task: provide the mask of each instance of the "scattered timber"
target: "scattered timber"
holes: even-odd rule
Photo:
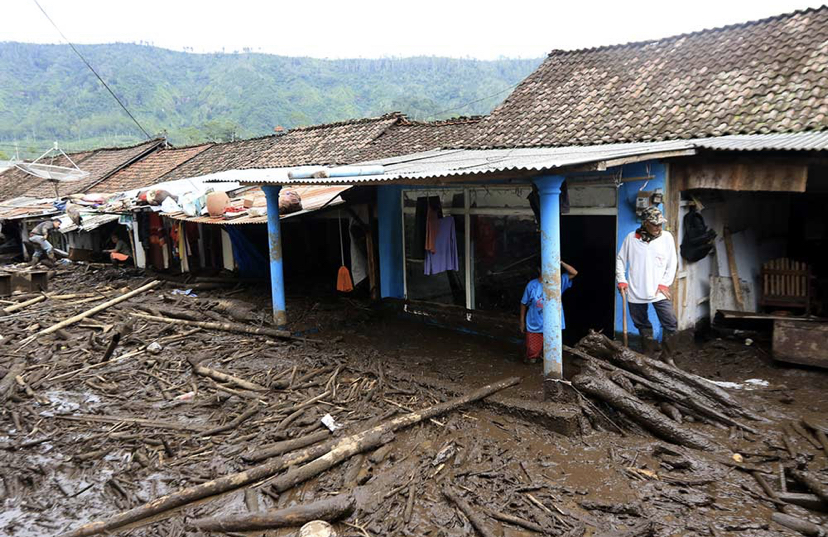
[[[238,515],[229,515],[193,520],[192,526],[202,531],[225,532],[241,532],[298,526],[314,520],[334,521],[349,515],[354,511],[356,503],[353,494],[340,494],[328,498],[307,504],[297,505],[278,510],[262,511]]]
[[[113,530],[188,504],[201,499],[237,489],[254,482],[262,480],[290,467],[305,468],[297,465],[316,459],[327,457],[326,463],[337,458],[345,450],[369,437],[373,438],[416,424],[483,398],[519,383],[520,379],[515,376],[502,381],[485,386],[466,395],[422,410],[403,415],[364,431],[339,440],[332,440],[294,452],[241,472],[219,478],[160,497],[147,503],[115,515],[107,519],[89,523],[63,534],[64,537],[78,537],[94,535]],[[369,441],[365,440],[361,445],[365,445]]]
[[[52,333],[65,327],[73,324],[85,318],[105,310],[112,306],[157,287],[161,282],[156,280],[147,284],[132,291],[126,293],[116,298],[94,307],[84,312],[69,318],[36,333],[29,339],[34,339],[38,337]]]
[[[144,314],[130,313],[130,315],[143,319],[156,321],[171,324],[194,326],[207,329],[231,332],[265,336],[284,339],[291,339],[292,337],[289,331],[276,329],[265,327],[255,327],[234,323],[225,323],[205,321],[194,321]]]

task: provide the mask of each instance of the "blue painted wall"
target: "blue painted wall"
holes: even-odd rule
[[[377,187],[377,212],[379,236],[380,284],[382,298],[404,298],[404,262],[402,253],[403,241],[401,194],[403,187],[398,185],[382,185]]]
[[[666,174],[666,165],[659,161],[648,161],[624,166],[622,177],[640,177],[648,175],[647,168],[649,164],[649,174],[655,177],[647,182],[643,180],[623,183],[618,190],[618,206],[616,254],[628,234],[636,230],[641,225],[635,214],[635,203],[638,191],[646,184],[644,190],[651,191],[659,188],[663,190],[665,186]],[[622,301],[620,294],[616,290],[616,299],[615,329],[618,334],[623,332]],[[661,338],[661,328],[653,308],[649,308],[649,316],[654,328],[654,334],[656,338]],[[629,333],[637,336],[638,332],[633,325],[628,312],[624,312],[627,316]],[[659,205],[659,209],[664,210],[663,205]],[[617,173],[617,169],[611,169],[612,172]]]

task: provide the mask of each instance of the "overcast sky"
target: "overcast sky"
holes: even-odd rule
[[[825,0],[702,0],[677,2],[661,0],[565,1],[555,0],[498,2],[437,0],[396,1],[392,0],[313,1],[235,0],[227,2],[184,0],[38,0],[67,37],[75,43],[144,42],[176,50],[192,49],[197,52],[241,51],[245,48],[279,55],[336,58],[430,55],[490,59],[500,57],[539,57],[554,49],[571,49],[652,39],[766,17],[819,5]],[[3,21],[0,40],[57,44],[61,39],[32,0],[3,0],[0,5]]]

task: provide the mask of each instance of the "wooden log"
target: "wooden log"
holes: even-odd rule
[[[376,448],[393,440],[393,433],[376,431],[370,434],[356,438],[347,438],[340,442],[329,452],[315,460],[304,465],[290,469],[287,473],[273,480],[271,487],[275,492],[282,493],[306,481],[339,464],[357,454]]]
[[[542,526],[524,519],[500,511],[490,510],[488,512],[492,518],[518,526],[539,533],[546,533],[546,530]]]
[[[814,494],[786,492],[782,492],[777,494],[777,495],[781,501],[816,511],[820,511],[824,512],[828,511],[828,502],[826,502]]]
[[[46,300],[47,296],[41,295],[26,301],[14,304],[2,309],[3,313],[7,314],[15,312],[28,306],[33,305]]]
[[[828,432],[828,428],[820,425],[813,421],[803,417],[803,424],[812,430],[813,430],[817,440],[821,445],[823,449],[823,454],[828,458],[828,437],[825,432]]]
[[[404,523],[408,524],[410,522],[413,511],[415,500],[416,493],[416,488],[414,484],[410,484],[408,492],[408,497],[407,499],[403,517]]]
[[[42,330],[30,337],[32,339],[52,333],[67,326],[69,326],[85,318],[105,310],[112,306],[157,287],[162,282],[155,280],[145,285],[106,302],[81,313]]]
[[[201,433],[200,436],[212,436],[235,428],[247,419],[259,412],[259,407],[257,403],[253,403],[242,413],[228,423]]]
[[[602,400],[619,410],[660,438],[676,444],[707,451],[715,451],[719,448],[708,438],[686,427],[676,423],[663,415],[657,410],[621,388],[603,375],[599,370],[590,367],[586,372],[576,375],[572,380],[572,384],[578,389]]]
[[[236,489],[257,481],[264,479],[289,467],[317,457],[330,450],[333,445],[332,441],[327,443],[307,448],[301,451],[292,453],[242,472],[228,475],[171,493],[103,520],[91,522],[63,534],[63,537],[83,537],[111,531],[129,524],[132,524],[202,499]]]
[[[25,361],[19,360],[14,363],[0,382],[0,404],[4,404],[12,394],[13,390],[16,385],[16,377],[23,374],[25,370]]]
[[[729,268],[734,290],[734,295],[739,311],[745,311],[745,306],[744,299],[741,287],[741,281],[739,275],[730,232],[729,228],[725,225],[723,233]]]
[[[772,520],[778,524],[807,536],[812,537],[825,537],[828,533],[828,528],[821,526],[797,517],[782,513],[773,513]]]
[[[807,432],[801,424],[793,420],[790,424],[794,431],[797,433],[815,448],[818,449],[822,449],[821,445],[811,434]]]
[[[104,362],[108,361],[114,352],[120,340],[121,336],[120,332],[115,332],[112,336],[108,345],[100,362]]]
[[[255,327],[234,323],[225,323],[205,321],[192,321],[144,314],[130,313],[130,315],[140,318],[171,324],[194,326],[207,329],[265,336],[276,338],[289,339],[293,339],[289,331],[276,329],[265,327]]]
[[[630,380],[637,383],[646,388],[659,397],[687,407],[708,418],[719,421],[725,424],[735,426],[754,434],[759,434],[758,430],[729,417],[716,409],[702,402],[702,398],[693,395],[689,395],[684,391],[670,390],[671,381],[667,386],[642,377],[607,362],[600,362],[600,367],[619,373]],[[564,350],[577,356],[587,361],[596,361],[593,357],[581,350],[564,346]]]
[[[202,315],[189,310],[165,306],[157,304],[153,304],[152,306],[146,305],[136,305],[136,309],[151,315],[168,317],[193,321],[200,321],[204,319]]]
[[[790,473],[792,477],[804,485],[822,500],[828,502],[828,487],[824,485],[811,474],[812,473],[795,469],[791,469]]]
[[[485,386],[464,396],[422,410],[398,417],[390,421],[340,440],[332,440],[288,454],[242,472],[232,474],[174,492],[108,518],[104,520],[91,522],[63,534],[62,537],[84,537],[109,531],[131,524],[204,498],[237,489],[248,484],[265,479],[289,467],[299,465],[329,453],[338,445],[351,443],[380,430],[382,434],[395,431],[460,407],[468,403],[482,399],[496,392],[518,384],[521,380],[517,377],[512,377],[502,381]]]
[[[443,495],[452,503],[458,507],[469,520],[477,532],[483,537],[496,537],[496,534],[488,528],[483,517],[479,514],[464,500],[456,493],[446,486],[442,491]]]
[[[260,385],[208,367],[200,364],[199,361],[206,357],[197,358],[191,357],[187,359],[196,374],[210,378],[217,381],[232,384],[244,389],[252,391],[267,391],[267,388]]]
[[[280,455],[298,449],[315,444],[330,438],[331,434],[327,429],[325,429],[297,438],[277,442],[268,447],[259,449],[250,453],[240,455],[245,460],[251,462],[256,462]]]
[[[703,401],[709,407],[708,401],[721,405],[725,412],[737,414],[752,420],[767,422],[767,419],[745,409],[741,403],[722,388],[703,378],[684,371],[672,365],[642,355],[611,340],[604,334],[592,332],[578,343],[578,347],[583,348],[592,356],[609,359],[620,367],[637,373],[653,381],[668,385],[671,389]],[[679,383],[669,383],[670,377]]]
[[[356,503],[354,496],[350,494],[341,494],[307,504],[297,505],[278,510],[262,511],[238,515],[224,515],[216,517],[198,519],[191,522],[192,526],[203,531],[222,532],[241,532],[298,526],[314,520],[334,521],[350,515],[354,511]]]

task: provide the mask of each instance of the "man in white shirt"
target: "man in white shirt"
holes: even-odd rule
[[[617,256],[616,265],[616,278],[619,291],[627,294],[631,319],[642,337],[645,352],[652,352],[656,346],[653,336],[653,327],[648,318],[648,305],[652,304],[663,329],[663,337],[665,341],[677,331],[677,321],[672,307],[670,288],[675,278],[677,267],[677,255],[673,236],[662,228],[666,220],[656,207],[649,207],[642,213],[642,226],[626,237]]]

